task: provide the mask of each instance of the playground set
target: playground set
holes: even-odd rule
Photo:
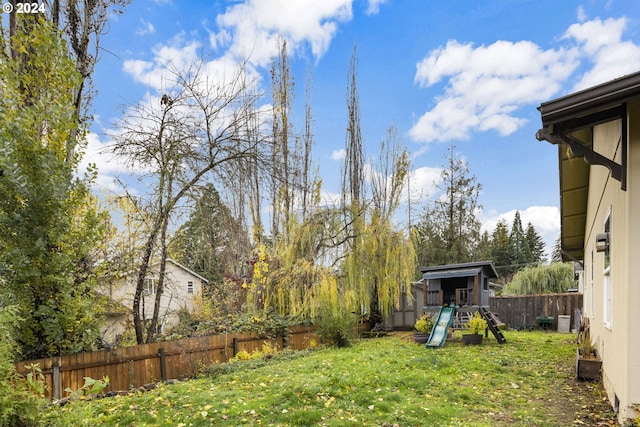
[[[432,314],[436,320],[429,339],[425,346],[429,348],[439,348],[443,346],[447,339],[449,328],[461,329],[475,312],[479,312],[482,317],[487,321],[488,327],[499,343],[507,342],[498,327],[499,319],[488,311],[489,303],[489,298],[493,293],[491,286],[490,279],[498,277],[492,260],[475,262],[426,267],[421,269],[424,301],[423,311]]]

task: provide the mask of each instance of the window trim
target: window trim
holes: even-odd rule
[[[612,293],[612,283],[611,274],[612,270],[611,265],[611,217],[611,206],[606,214],[603,226],[604,232],[609,234],[609,245],[603,254],[603,280],[602,284],[603,292],[603,311],[602,316],[603,325],[608,329],[612,330],[612,314],[613,310]]]

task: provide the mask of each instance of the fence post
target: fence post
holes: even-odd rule
[[[167,378],[166,373],[166,361],[165,352],[164,348],[159,348],[158,357],[159,355],[160,363],[160,367],[161,381],[166,382]]]
[[[233,356],[234,358],[237,354],[238,350],[238,339],[239,338],[235,337],[233,339]]]
[[[60,361],[58,356],[54,360],[52,368],[52,399],[55,401],[60,399],[61,387],[60,380],[61,382],[60,373]]]

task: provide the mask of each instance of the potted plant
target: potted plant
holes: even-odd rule
[[[470,332],[469,334],[463,334],[462,338],[465,345],[477,345],[482,343],[482,336],[480,332],[487,329],[488,325],[485,319],[481,316],[479,312],[475,312],[473,316],[469,320],[466,325]]]
[[[434,325],[434,321],[429,314],[425,313],[415,322],[414,327],[415,328],[414,335],[414,341],[418,343],[426,343],[428,340]]]
[[[597,345],[592,342],[588,322],[585,326],[583,323],[578,336],[577,358],[576,367],[576,378],[582,380],[598,380],[600,377],[602,362],[597,351]]]

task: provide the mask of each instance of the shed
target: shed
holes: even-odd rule
[[[428,307],[440,307],[446,305],[460,307],[488,307],[491,294],[490,280],[498,277],[493,261],[479,261],[426,267],[421,268],[423,292],[423,306]]]

